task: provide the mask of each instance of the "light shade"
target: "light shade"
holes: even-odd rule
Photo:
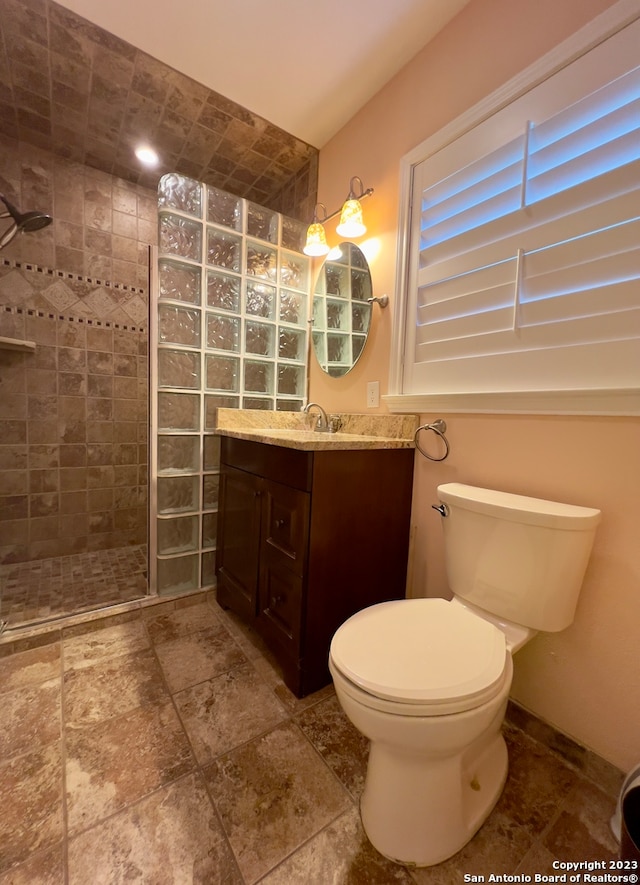
[[[329,247],[327,243],[325,231],[323,225],[319,222],[314,222],[308,227],[306,243],[303,250],[304,254],[314,257],[325,256],[329,251]]]
[[[363,222],[363,216],[361,204],[358,199],[347,199],[343,206],[341,214],[340,222],[336,229],[337,233],[341,236],[349,238],[359,237],[366,233],[366,227]]]

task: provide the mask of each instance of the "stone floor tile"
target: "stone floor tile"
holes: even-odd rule
[[[253,883],[352,805],[350,798],[295,725],[287,723],[220,758],[205,770],[205,776],[240,868],[247,882]]]
[[[60,676],[61,672],[60,645],[58,642],[13,654],[0,659],[0,694],[18,689],[37,685]]]
[[[71,840],[69,844],[69,885],[119,885],[130,881],[154,885],[243,885],[243,881],[221,827],[199,775],[192,774],[168,786]]]
[[[521,732],[513,730],[506,733],[509,761],[508,776],[504,791],[497,805],[497,809],[526,830],[533,837],[538,837],[545,829],[575,785],[577,776],[556,755]]]
[[[552,866],[556,858],[541,843],[536,842],[526,854],[519,864],[515,872],[521,875],[531,875],[532,881],[536,874],[543,876],[551,876],[558,875],[560,871]]]
[[[369,752],[369,742],[351,723],[342,710],[336,697],[332,696],[318,703],[297,715],[295,719],[307,737],[351,794],[354,799],[359,799],[363,791]]]
[[[580,778],[563,806],[558,817],[543,840],[543,844],[560,861],[583,860],[584,861],[616,859],[618,846],[609,827],[609,821],[615,809],[616,801],[585,779]]]
[[[287,713],[250,664],[245,664],[211,680],[203,682],[175,694],[175,702],[199,763],[205,766],[216,757],[246,742],[277,725],[287,717]]]
[[[64,853],[62,844],[58,844],[53,848],[33,854],[23,863],[4,874],[0,874],[0,885],[64,885]]]
[[[150,648],[135,653],[99,659],[91,666],[65,670],[63,686],[63,708],[65,725],[73,728],[101,721],[144,705],[157,703],[168,698],[162,672],[154,653]]]
[[[63,786],[60,742],[54,742],[40,749],[0,763],[0,783],[2,787],[2,812],[0,816],[0,872],[4,872],[14,865],[26,860],[32,853],[61,843],[64,834],[63,827],[62,792]]]
[[[60,677],[58,676],[41,684],[18,689],[2,695],[2,715],[0,719],[0,759],[12,757],[59,740],[61,733],[60,700]]]
[[[357,809],[351,808],[284,861],[272,872],[260,880],[260,885],[291,885],[298,882],[307,885],[412,885],[413,880],[407,868],[389,861],[373,848],[364,834]]]
[[[219,628],[220,620],[214,610],[213,606],[205,603],[178,609],[158,615],[153,615],[152,610],[147,610],[146,626],[152,641],[155,644],[175,639],[204,629]]]
[[[91,666],[110,657],[117,657],[148,648],[150,644],[142,619],[135,619],[119,624],[69,638],[63,639],[63,654],[64,670],[74,669],[78,670],[82,668]]]
[[[176,692],[198,683],[215,677],[246,662],[245,657],[224,627],[218,626],[164,642],[156,646],[156,651],[171,692]]]
[[[122,716],[80,729],[67,731],[66,768],[68,823],[69,831],[73,833],[90,826],[157,789],[179,778],[193,769],[194,761],[188,742],[172,704],[168,703],[163,705],[141,707]]]

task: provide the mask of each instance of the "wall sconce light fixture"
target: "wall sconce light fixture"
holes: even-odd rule
[[[321,203],[316,204],[312,224],[308,227],[306,244],[303,250],[305,254],[316,257],[326,255],[329,251],[324,226],[327,221],[340,214],[340,222],[335,230],[340,236],[350,239],[359,237],[366,233],[366,227],[363,222],[363,215],[360,200],[373,194],[373,188],[364,189],[361,179],[357,176],[353,176],[350,180],[348,197],[341,208],[327,215],[325,204]],[[323,213],[322,217],[318,217],[318,207],[322,208]],[[356,181],[359,186],[359,194],[355,190]]]

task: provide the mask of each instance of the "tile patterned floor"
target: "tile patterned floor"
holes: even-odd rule
[[[185,601],[156,605],[92,625],[92,632],[63,631],[61,641],[0,657],[0,690],[3,708],[0,726],[0,885],[93,885],[121,883],[224,885],[451,885],[464,882],[464,873],[552,873],[552,861],[615,858],[617,847],[607,826],[619,784],[604,765],[600,783],[522,729],[517,714],[505,724],[510,754],[510,774],[504,794],[484,827],[458,855],[435,868],[412,870],[392,864],[377,853],[363,835],[357,810],[366,768],[367,744],[343,716],[331,687],[299,702],[284,686],[276,666],[258,640],[212,600],[186,606]]]
[[[131,546],[12,564],[0,564],[0,620],[5,621],[10,628],[121,603],[144,597],[147,592],[147,568],[146,545]]]

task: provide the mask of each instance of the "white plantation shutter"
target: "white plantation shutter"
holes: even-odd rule
[[[640,66],[640,24],[635,22],[495,115],[414,166],[409,258],[407,329],[403,394],[455,394],[640,388]],[[602,65],[606,54],[612,63]]]

